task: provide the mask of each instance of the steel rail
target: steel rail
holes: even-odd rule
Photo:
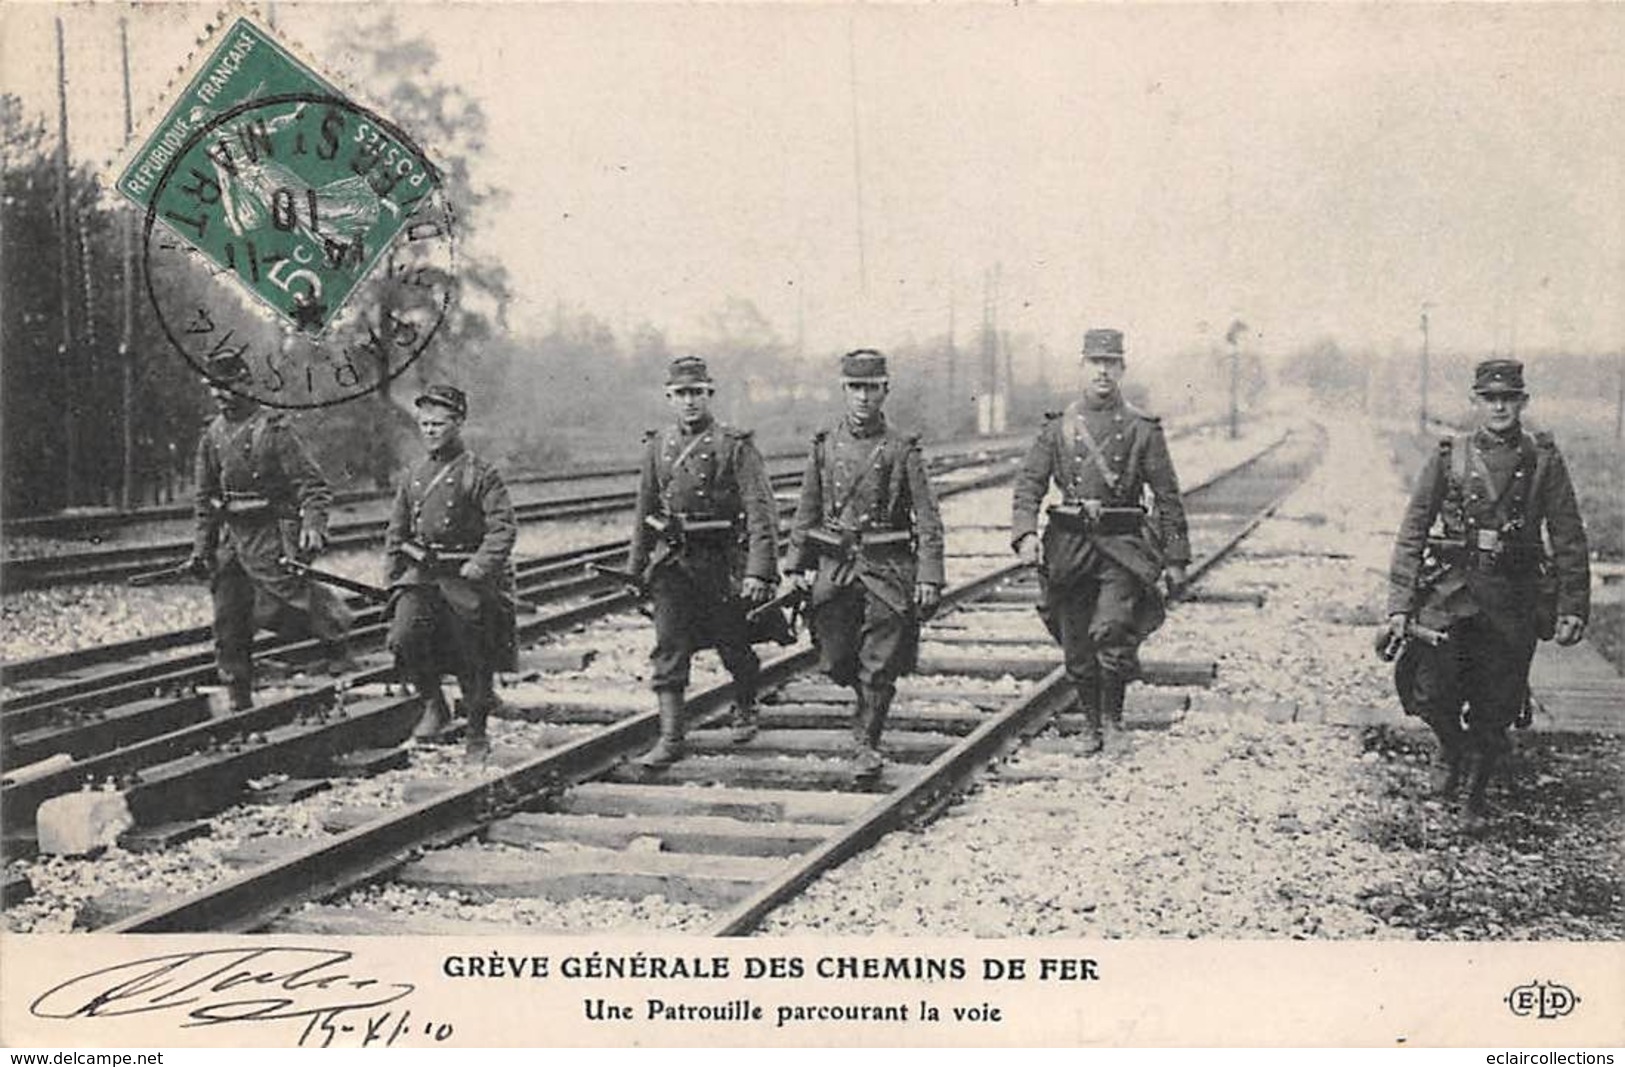
[[[1070,703],[1071,695],[1063,666],[1058,666],[1036,683],[1034,690],[1001,711],[932,762],[920,778],[880,800],[859,819],[795,861],[776,878],[719,919],[707,932],[714,936],[741,936],[751,933],[773,911],[827,872],[864,850],[892,830],[941,805],[1020,738],[1041,728],[1051,717]],[[1300,475],[1190,571],[1188,587],[1222,561],[1303,483]],[[1275,454],[1291,437],[1286,434],[1262,452],[1199,483],[1187,492],[1196,493],[1249,471],[1266,457]],[[1304,465],[1311,471],[1325,441],[1322,433],[1317,438],[1314,458]],[[993,580],[1009,575],[1009,568]]]
[[[657,711],[638,713],[487,780],[420,803],[406,811],[305,848],[292,857],[243,874],[176,903],[158,906],[103,929],[116,933],[245,932],[262,928],[295,906],[328,898],[392,873],[424,851],[469,839],[499,816],[552,799],[571,786],[595,778],[650,743],[660,730]],[[729,935],[747,932],[777,905],[920,809],[935,804],[1026,732],[1041,726],[1061,705],[1062,672],[1058,667],[1027,698],[979,728],[932,764],[923,778],[884,799],[848,831],[819,848],[730,914],[714,932]],[[945,592],[943,606],[959,606],[1026,569],[1009,562]],[[810,647],[790,651],[762,665],[761,685],[770,686],[812,667],[816,652]],[[714,719],[732,693],[732,681],[708,689],[685,702],[685,716],[691,727]],[[1252,466],[1251,459],[1204,483],[1204,487]],[[1285,438],[1269,446],[1264,455],[1275,451]]]

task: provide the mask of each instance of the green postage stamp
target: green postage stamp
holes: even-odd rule
[[[402,129],[345,96],[248,18],[237,18],[225,32],[117,179],[118,190],[145,212],[144,250],[148,293],[172,343],[201,371],[226,353],[244,357],[254,372],[255,397],[283,407],[315,407],[350,399],[390,380],[421,354],[451,306],[453,253],[451,216],[440,173]],[[228,275],[251,299],[223,300],[219,284],[199,283],[198,268],[212,276]],[[275,330],[268,330],[264,308],[274,312]]]

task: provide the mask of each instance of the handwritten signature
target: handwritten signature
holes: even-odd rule
[[[313,1034],[325,1034],[329,1044],[335,1034],[356,1029],[336,1022],[343,1013],[376,1011],[409,996],[416,988],[410,983],[385,981],[352,973],[353,952],[329,949],[290,947],[238,947],[166,954],[123,963],[79,975],[48,990],[33,1001],[29,1010],[34,1017],[50,1019],[110,1018],[149,1013],[178,1013],[180,1028],[299,1019],[307,1020],[300,1044]],[[384,1021],[375,1015],[363,1028],[367,1035],[378,1029]],[[394,1029],[396,1038],[405,1030],[402,1024]]]

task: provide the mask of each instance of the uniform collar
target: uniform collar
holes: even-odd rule
[[[884,434],[886,427],[885,417],[883,413],[878,413],[867,423],[857,423],[850,415],[844,420],[844,424],[850,436],[859,439],[866,439]]]
[[[429,453],[430,458],[438,462],[449,462],[456,459],[465,451],[465,447],[461,441],[457,440],[443,445],[439,448]]]
[[[1521,423],[1515,423],[1504,433],[1497,432],[1487,427],[1480,427],[1475,433],[1473,437],[1475,444],[1482,448],[1490,449],[1515,447],[1521,441],[1522,431]]]
[[[1091,411],[1104,411],[1115,410],[1121,406],[1121,392],[1114,392],[1109,398],[1101,398],[1089,391],[1082,399],[1082,408]]]
[[[713,416],[707,415],[694,423],[685,423],[679,420],[678,425],[679,433],[686,437],[693,436],[703,433],[714,425],[715,421]]]

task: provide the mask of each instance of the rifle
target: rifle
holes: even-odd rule
[[[1418,640],[1436,648],[1448,641],[1449,637],[1447,632],[1436,630],[1419,624],[1408,618],[1403,633],[1396,635],[1385,629],[1379,633],[1377,655],[1386,662],[1392,662],[1400,657],[1411,640]]]
[[[390,598],[390,591],[323,570],[289,557],[281,557],[278,562],[283,569],[294,574],[358,594],[375,603],[386,603]]]
[[[201,578],[206,576],[194,568],[189,560],[178,565],[135,574],[126,579],[129,586],[142,587],[185,578]]]
[[[594,562],[590,562],[585,565],[588,572],[611,579],[625,587],[629,591],[640,597],[647,595],[647,590],[641,577],[632,571]]]
[[[788,589],[769,600],[751,609],[746,615],[746,622],[753,624],[763,617],[780,609],[788,609],[792,615],[796,615],[809,596],[809,592],[798,585],[792,583]]]

